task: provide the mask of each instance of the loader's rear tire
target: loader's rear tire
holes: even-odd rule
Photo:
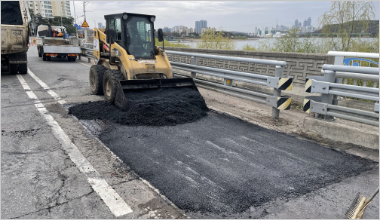
[[[103,95],[103,78],[104,74],[107,69],[104,66],[100,65],[92,65],[90,69],[89,77],[90,87],[92,94],[97,95]]]
[[[103,78],[103,91],[105,99],[112,104],[114,103],[116,95],[118,81],[122,80],[126,80],[125,79],[122,73],[118,70],[107,70],[104,75]]]

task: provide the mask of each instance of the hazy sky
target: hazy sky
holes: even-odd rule
[[[330,9],[330,1],[90,1],[86,6],[86,20],[92,29],[95,23],[101,22],[105,25],[104,15],[125,12],[156,15],[155,29],[162,28],[166,26],[170,28],[177,25],[182,25],[191,28],[195,28],[195,21],[200,20],[207,20],[208,26],[218,28],[223,26],[223,30],[234,31],[253,32],[255,27],[268,26],[275,26],[278,18],[278,25],[292,26],[297,18],[301,23],[310,16],[312,20],[312,26],[318,26],[317,18]],[[75,10],[78,17],[83,15],[83,2],[75,1]],[[379,20],[379,1],[374,1],[375,7],[376,19]],[[82,24],[83,16],[77,19],[77,24]],[[71,5],[72,14],[74,14],[73,1]]]

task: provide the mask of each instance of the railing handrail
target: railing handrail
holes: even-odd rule
[[[336,78],[346,78],[357,79],[373,81],[379,82],[379,76],[375,75],[367,74],[356,73],[346,72],[341,72],[337,71],[336,74]]]
[[[351,66],[333,65],[324,64],[322,67],[322,70],[326,70],[337,71],[346,72],[359,73],[366,74],[379,75],[379,68],[377,67],[367,67]]]
[[[329,51],[327,55],[330,56],[336,56],[353,57],[370,58],[375,58],[379,59],[379,53],[372,53],[354,52],[349,52],[333,51]]]
[[[222,60],[226,60],[240,62],[253,63],[271,65],[275,65],[284,67],[288,64],[285,61],[269,60],[258,59],[250,58],[233,57],[229,56],[222,56],[205,54],[193,53],[180,52],[167,50],[165,52],[168,54],[180,55],[185,56],[194,56],[202,58],[217,59]]]

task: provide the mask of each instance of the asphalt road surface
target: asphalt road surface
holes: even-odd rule
[[[359,191],[368,198],[378,187],[378,163],[329,149],[318,144],[266,129],[220,113],[212,111],[204,118],[196,122],[174,126],[157,127],[135,126],[124,126],[94,119],[80,121],[68,114],[67,109],[71,106],[86,102],[104,100],[99,96],[91,95],[88,83],[89,63],[81,61],[73,62],[56,58],[51,61],[44,61],[38,57],[36,48],[32,47],[28,53],[29,69],[48,87],[44,87],[30,74],[21,76],[31,90],[27,90],[16,75],[2,74],[2,143],[1,154],[2,170],[1,213],[3,218],[183,218],[187,216],[193,218],[344,218],[344,214]],[[90,180],[94,177],[84,171],[61,140],[54,127],[48,123],[46,115],[50,115],[68,138],[99,175],[97,178],[105,181],[132,211],[116,217],[114,207],[106,202],[103,195]],[[362,218],[379,218],[378,195],[367,209]],[[41,107],[36,108],[36,101],[29,98],[32,91],[47,111],[41,115]]]

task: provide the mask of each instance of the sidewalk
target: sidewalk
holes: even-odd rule
[[[198,88],[205,100],[209,108],[217,111],[224,112],[228,114],[261,126],[270,129],[286,133],[301,139],[307,139],[337,150],[342,151],[379,162],[379,128],[375,126],[360,123],[337,118],[335,121],[326,121],[314,118],[312,114],[307,114],[302,111],[302,107],[292,104],[291,110],[281,110],[280,114],[280,118],[276,120],[271,117],[272,111],[270,106],[252,101],[232,96],[201,88]]]

